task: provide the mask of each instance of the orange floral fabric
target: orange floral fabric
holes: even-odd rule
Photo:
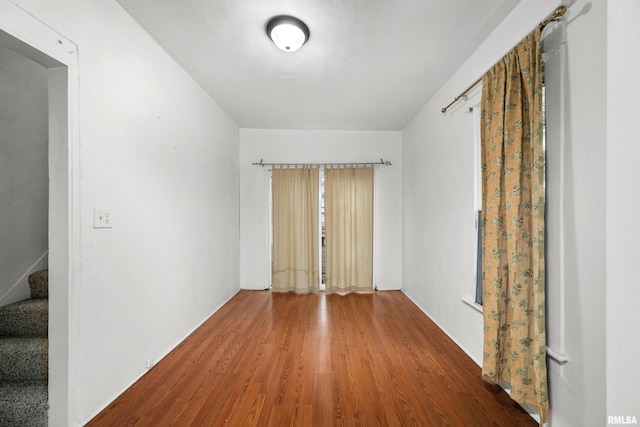
[[[545,269],[544,218],[545,206],[541,52],[540,47],[540,32],[538,28],[496,64],[482,79],[483,89],[481,109],[482,173],[483,184],[482,219],[483,224],[482,273],[484,325],[484,352],[482,374],[485,380],[495,383],[506,381],[511,385],[511,397],[519,403],[528,404],[538,408],[542,424],[547,421],[549,407],[547,383],[545,315]]]

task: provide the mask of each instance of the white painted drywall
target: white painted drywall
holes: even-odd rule
[[[444,115],[439,112],[456,95],[474,81],[550,13],[559,2],[542,2],[523,0],[496,30],[425,106],[403,132],[403,233],[402,270],[404,291],[427,313],[478,363],[482,359],[482,319],[459,300],[473,290],[475,233],[473,217],[473,136],[470,116],[465,114],[466,105],[460,104]],[[551,426],[602,425],[606,422],[605,369],[605,298],[606,264],[605,258],[606,102],[606,4],[579,0],[569,8],[566,33],[567,49],[564,138],[565,159],[559,167],[564,168],[564,257],[566,303],[565,310],[565,347],[569,362],[562,367],[550,362],[549,372],[551,405]],[[559,236],[548,235],[548,242],[554,246]],[[549,330],[560,326],[551,324]]]
[[[133,20],[115,1],[63,1],[23,0],[15,3],[77,45],[78,50],[79,92],[79,170],[73,172],[79,178],[79,244],[78,287],[71,290],[70,310],[79,321],[73,330],[77,334],[69,351],[76,359],[69,395],[78,397],[69,401],[70,425],[82,425],[144,373],[146,361],[160,359],[238,290],[239,216],[238,185],[238,128],[228,116]],[[112,208],[113,229],[96,229],[92,226],[94,206]]]
[[[640,224],[637,219],[640,208],[640,192],[637,187],[637,161],[640,157],[640,147],[637,128],[637,113],[635,107],[640,89],[640,54],[640,26],[640,2],[633,0],[609,0],[608,5],[607,81],[608,111],[606,156],[607,160],[607,300],[607,416],[635,416],[640,423],[640,400],[638,392],[640,372],[636,365],[640,359],[640,311],[636,308],[640,297],[640,288],[638,278],[638,243],[640,239]]]
[[[375,162],[381,159],[391,161],[392,165],[377,167],[375,171],[374,196],[374,283],[379,290],[399,289],[401,281],[400,264],[400,224],[401,218],[400,179],[401,163],[400,146],[400,132],[364,131],[320,131],[240,129],[240,227],[241,231],[240,246],[240,284],[243,289],[265,289],[269,283],[268,254],[268,228],[269,216],[267,171],[261,167],[252,165],[253,162],[288,163],[367,162]]]
[[[30,294],[27,279],[28,273],[47,266],[48,170],[48,128],[47,75],[44,67],[0,44],[0,198],[1,202],[0,217],[0,306],[28,298]]]

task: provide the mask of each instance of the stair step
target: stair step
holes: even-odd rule
[[[0,382],[0,426],[40,427],[47,426],[48,418],[48,399],[47,382]]]
[[[0,307],[0,337],[6,337],[10,336],[17,337],[48,337],[48,299],[40,298],[34,298],[22,301]]]
[[[8,381],[37,380],[46,381],[48,378],[48,338],[0,338],[0,381]]]
[[[28,280],[31,292],[31,298],[48,298],[48,270],[43,270],[41,271],[35,272],[30,275],[29,276]]]

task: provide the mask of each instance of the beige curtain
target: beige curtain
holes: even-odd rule
[[[280,292],[294,291],[299,292],[307,292],[317,290],[319,278],[318,245],[319,169],[306,166],[302,168],[274,168],[272,172],[273,230],[273,267],[272,290]]]
[[[545,205],[541,58],[539,29],[537,29],[493,67],[483,78],[481,139],[482,145],[483,204],[482,213],[483,243],[482,256],[483,272],[484,352],[482,374],[485,379],[494,383],[505,381],[511,384],[511,397],[518,402],[538,407],[542,423],[547,422],[548,410],[547,372],[546,367],[544,218]]]
[[[326,252],[326,278],[327,290],[338,291],[359,291],[372,289],[373,264],[373,167],[354,167],[325,168],[325,189],[324,194],[325,200]]]

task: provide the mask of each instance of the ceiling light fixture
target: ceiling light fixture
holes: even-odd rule
[[[309,29],[305,23],[298,19],[291,16],[281,15],[273,18],[268,21],[266,30],[268,35],[277,47],[286,52],[293,52],[297,50],[308,41],[310,34]]]

